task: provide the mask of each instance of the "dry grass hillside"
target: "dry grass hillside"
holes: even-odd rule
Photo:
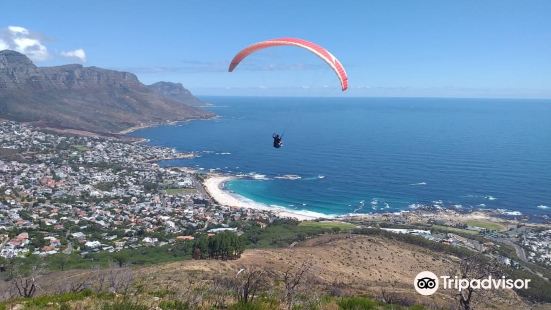
[[[238,260],[190,260],[131,269],[117,268],[100,271],[72,271],[51,273],[40,278],[42,293],[53,293],[61,287],[66,287],[85,279],[101,280],[107,286],[118,281],[117,296],[123,291],[131,291],[131,295],[149,308],[156,308],[164,299],[181,300],[195,308],[210,309],[214,306],[235,302],[231,285],[239,270],[251,271],[256,270],[266,275],[269,284],[264,287],[261,294],[276,296],[283,301],[284,283],[284,273],[289,270],[295,271],[306,264],[309,268],[296,291],[303,305],[313,302],[319,305],[324,296],[335,296],[360,295],[403,305],[421,304],[430,309],[457,309],[457,302],[453,293],[441,290],[431,297],[424,297],[416,293],[413,287],[413,280],[417,273],[424,270],[430,270],[437,274],[449,274],[450,270],[458,264],[458,259],[444,254],[435,253],[421,247],[381,237],[354,235],[326,235],[302,242],[290,248],[248,250]],[[529,305],[510,290],[496,294],[472,297],[477,309],[550,309],[543,306]],[[69,304],[75,309],[102,308],[101,300],[87,298]],[[320,309],[337,309],[323,305]]]
[[[455,296],[449,293],[438,293],[430,297],[423,297],[415,292],[412,284],[415,277],[420,271],[429,270],[437,274],[447,274],[458,261],[452,257],[435,253],[417,246],[379,237],[353,235],[349,236],[323,236],[306,241],[292,248],[280,249],[259,249],[247,251],[238,261],[184,261],[146,268],[140,271],[146,285],[150,289],[162,287],[171,290],[177,291],[182,288],[182,283],[196,283],[232,275],[242,268],[258,268],[271,272],[276,278],[292,266],[300,266],[304,261],[312,264],[304,289],[311,293],[324,294],[368,295],[377,298],[382,298],[383,291],[387,299],[413,304],[433,305],[437,308],[450,308],[456,305]],[[530,308],[511,291],[489,299],[485,297],[481,302],[490,302],[490,307],[517,309]]]

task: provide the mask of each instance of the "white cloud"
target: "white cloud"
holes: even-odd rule
[[[24,27],[11,25],[4,28],[0,28],[0,50],[11,49],[26,55],[32,60],[36,62],[47,60],[53,56],[61,57],[66,57],[76,59],[82,62],[86,61],[86,52],[81,48],[73,50],[65,51],[58,53],[51,54],[43,41],[43,36]]]
[[[17,26],[8,26],[8,30],[13,33],[18,33],[26,35],[30,34],[29,33],[29,31],[25,28]]]
[[[85,49],[79,48],[81,49],[77,49],[70,51],[62,51],[61,54],[62,56],[71,58],[75,58],[82,62],[86,62],[86,54],[84,50]]]
[[[33,46],[44,47],[37,39],[27,38],[28,37],[23,37],[21,38],[14,38],[13,41],[17,47],[18,48],[21,50],[26,50],[33,47]]]
[[[49,55],[47,47],[41,42],[41,38],[36,34],[23,27],[17,26],[9,26],[4,29],[0,29],[0,49],[11,49],[17,51],[26,55],[34,61],[42,61],[48,59]]]
[[[9,48],[8,44],[1,39],[0,40],[0,50],[4,50]]]

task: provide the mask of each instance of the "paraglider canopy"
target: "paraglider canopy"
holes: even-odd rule
[[[326,49],[312,42],[296,38],[279,38],[277,39],[267,40],[253,44],[240,51],[233,59],[229,67],[229,72],[232,72],[245,57],[259,50],[271,47],[280,46],[295,46],[306,49],[318,56],[328,64],[336,73],[340,81],[342,92],[348,89],[348,78],[344,68],[338,59],[334,56]]]

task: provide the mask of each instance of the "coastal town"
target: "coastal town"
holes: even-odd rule
[[[108,138],[59,135],[38,130],[28,125],[7,121],[0,124],[0,257],[9,258],[31,254],[41,255],[78,253],[83,254],[101,251],[113,251],[144,246],[161,246],[179,239],[189,239],[194,232],[228,228],[233,221],[242,220],[269,221],[274,215],[263,210],[231,208],[215,204],[205,192],[197,175],[184,169],[159,167],[158,162],[165,159],[188,158],[194,154],[178,153],[173,149],[154,147],[141,143],[130,143]]]
[[[293,217],[294,213],[277,211],[250,206],[239,208],[229,200],[224,203],[225,194],[220,188],[220,182],[232,177],[215,176],[203,184],[205,175],[189,169],[176,167],[163,167],[158,163],[164,160],[193,157],[193,153],[180,153],[173,149],[158,147],[106,137],[66,135],[46,131],[24,124],[7,121],[0,123],[0,257],[6,258],[23,257],[29,254],[43,256],[62,253],[83,255],[99,252],[115,252],[125,249],[166,245],[182,240],[192,240],[197,232],[215,233],[226,230],[235,230],[235,222],[250,221],[267,225],[279,217]],[[482,213],[462,214],[437,204],[428,209],[420,208],[398,213],[376,213],[369,215],[344,217],[337,219],[354,223],[358,228],[375,226],[392,233],[417,235],[434,242],[448,244],[483,253],[495,253],[500,244],[505,243],[514,248],[518,260],[551,266],[551,231],[540,225],[525,225],[526,220],[518,219],[494,223],[483,220],[487,214]],[[497,253],[497,259],[508,265],[515,265],[516,261]],[[296,216],[301,220],[311,220],[315,218]]]
[[[528,258],[529,261],[551,267],[551,229],[547,230],[533,231],[528,232],[522,236],[522,246],[526,249]]]
[[[533,223],[526,217],[504,217],[502,210],[480,210],[461,212],[448,208],[444,208],[439,204],[429,206],[416,206],[415,210],[406,212],[373,214],[367,217],[348,216],[347,221],[381,226],[381,229],[391,233],[415,235],[433,242],[447,244],[492,256],[504,264],[510,266],[519,266],[520,261],[534,263],[546,267],[551,267],[551,230],[548,223]],[[397,227],[415,227],[413,228],[395,228]],[[510,252],[504,249],[509,248]]]

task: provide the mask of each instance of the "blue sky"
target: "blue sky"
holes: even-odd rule
[[[374,1],[251,1],[23,1],[0,2],[0,47],[21,47],[13,40],[24,37],[27,49],[37,64],[42,66],[81,62],[88,66],[97,66],[135,72],[145,84],[161,80],[180,82],[197,94],[232,95],[391,96],[514,97],[551,97],[551,1],[464,0],[460,1],[425,0],[413,1],[386,0]],[[323,62],[308,52],[292,47],[281,47],[263,51],[251,56],[233,73],[226,73],[227,65],[236,52],[250,43],[283,36],[300,37],[327,47],[346,67],[350,81],[350,91],[342,95],[335,76]]]

